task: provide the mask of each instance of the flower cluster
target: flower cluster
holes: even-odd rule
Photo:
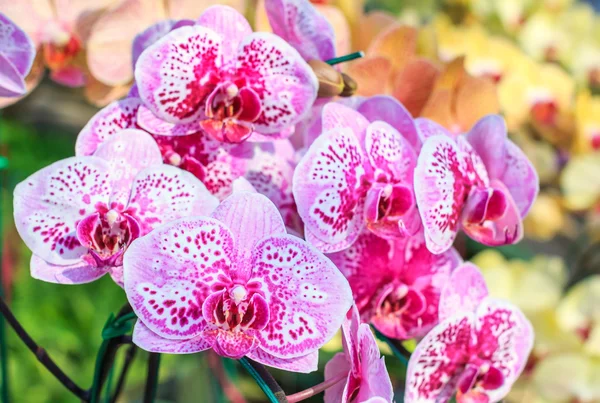
[[[317,370],[319,349],[342,327],[345,348],[325,366],[326,402],[392,402],[393,387],[370,326],[389,340],[420,340],[408,364],[405,402],[443,402],[455,395],[459,402],[502,400],[524,368],[533,342],[532,327],[515,305],[490,297],[478,267],[464,262],[453,246],[459,232],[487,246],[513,245],[523,239],[523,222],[538,194],[538,173],[519,147],[508,138],[506,124],[491,101],[470,109],[475,96],[489,96],[490,82],[467,74],[461,60],[439,68],[416,54],[417,30],[393,26],[371,45],[366,57],[344,68],[330,65],[341,59],[340,49],[350,48],[350,31],[339,35],[340,26],[329,22],[342,12],[322,14],[306,0],[266,0],[264,13],[273,32],[254,32],[245,17],[233,8],[217,4],[198,14],[179,15],[172,7],[149,27],[138,27],[135,38],[127,38],[135,83],[126,97],[102,108],[79,133],[74,157],[59,161],[30,176],[15,189],[14,205],[16,229],[32,252],[31,276],[63,285],[90,282],[108,273],[123,290],[138,319],[133,332],[133,343],[151,352],[192,353],[210,349],[225,357],[250,360],[297,373]],[[86,44],[89,71],[111,84],[124,84],[131,78],[115,54],[105,58],[107,49],[121,49],[108,33],[122,13],[132,13],[147,3],[127,1],[100,13]],[[22,89],[26,70],[19,67],[25,55],[5,52],[15,69]],[[53,78],[73,77],[73,65],[62,64],[53,70]],[[62,62],[78,60],[69,51],[72,35],[61,50]],[[411,41],[404,49],[394,49],[398,37]],[[419,72],[430,78],[426,84],[412,78]],[[447,113],[447,120],[433,121],[435,113]],[[9,91],[16,82],[0,81]]]

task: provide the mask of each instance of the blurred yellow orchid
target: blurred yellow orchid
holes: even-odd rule
[[[552,239],[559,233],[574,233],[573,225],[567,225],[568,219],[565,214],[561,202],[561,198],[557,195],[544,192],[539,194],[537,198],[524,221],[525,233],[527,237],[542,241],[548,241]]]
[[[501,107],[510,130],[516,130],[527,122],[531,123],[539,134],[555,145],[567,147],[572,139],[574,128],[573,106],[575,90],[575,82],[566,72],[556,65],[546,63],[539,64],[527,59],[517,59],[515,64],[499,84],[498,91]]]
[[[577,128],[576,139],[574,145],[574,152],[583,153],[598,150],[600,149],[600,96],[593,96],[587,91],[583,91],[578,94],[575,109],[575,115]]]
[[[595,205],[600,200],[600,175],[597,174],[600,172],[600,152],[590,153],[591,154],[577,155],[573,156],[568,162],[563,171],[560,178],[560,185],[566,207],[570,209],[578,211],[585,210]]]
[[[589,354],[595,356],[600,360],[600,275],[594,275],[581,281],[570,289],[560,303],[556,311],[559,325],[565,330],[576,334],[581,338],[584,343],[584,351]]]
[[[563,261],[557,257],[539,255],[528,261],[517,259],[508,260],[496,250],[488,249],[478,254],[472,258],[473,263],[480,267],[489,289],[490,293],[493,297],[509,300],[521,308],[526,315],[532,316],[536,313],[551,309],[557,305],[560,299],[563,286],[566,280],[566,271]]]

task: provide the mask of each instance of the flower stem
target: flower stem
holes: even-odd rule
[[[85,401],[89,401],[89,395],[88,391],[81,388],[69,377],[64,373],[50,357],[45,350],[36,343],[29,335],[14,316],[2,297],[0,297],[0,312],[6,319],[6,320],[26,346],[32,351],[38,360],[50,373],[70,391],[82,400]]]
[[[347,378],[348,374],[343,373],[339,375],[307,389],[288,396],[287,397],[289,403],[295,403],[307,399],[320,393],[333,386],[338,383]]]
[[[334,65],[354,60],[360,58],[364,57],[364,52],[360,51],[356,52],[346,55],[330,59],[326,61],[325,62],[330,65]]]
[[[402,344],[400,341],[391,339],[381,333],[374,327],[373,328],[376,336],[379,340],[383,341],[388,344],[394,355],[407,367],[411,354]]]
[[[209,367],[217,380],[220,387],[229,402],[234,403],[246,403],[245,398],[228,376],[225,370],[223,359],[213,351],[207,351]]]
[[[263,365],[250,360],[243,356],[239,361],[254,379],[265,394],[271,403],[287,403],[288,401],[284,391],[283,391],[281,387]]]
[[[160,358],[161,357],[159,353],[150,353],[148,361],[148,369],[146,382],[143,403],[153,403],[155,400],[157,392],[159,376]]]
[[[132,344],[127,350],[119,378],[111,399],[110,402],[115,403],[123,388],[128,371],[132,363],[134,358],[137,351],[137,347]]]

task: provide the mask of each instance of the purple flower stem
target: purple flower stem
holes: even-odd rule
[[[288,396],[287,397],[289,403],[295,403],[307,399],[320,393],[333,386],[338,383],[347,378],[348,374],[341,374],[314,386],[304,390]]]

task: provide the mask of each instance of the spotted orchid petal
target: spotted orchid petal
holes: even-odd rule
[[[365,176],[365,166],[366,158],[357,138],[349,128],[331,130],[321,135],[311,146],[299,163],[294,173],[293,190],[299,213],[305,224],[306,230],[325,243],[337,244],[343,241],[348,246],[356,239],[364,226],[363,213],[364,197],[363,180]]]
[[[257,348],[246,355],[251,359],[262,364],[287,371],[303,373],[308,373],[316,371],[318,368],[318,350],[305,356],[287,359],[278,358],[270,354],[265,352],[261,349]]]
[[[414,173],[415,196],[425,231],[425,235],[428,248],[434,253],[440,253],[448,249],[452,244],[459,228],[459,219],[466,193],[466,187],[461,172],[461,153],[453,139],[443,136],[432,136],[424,142]]]
[[[14,214],[16,227],[21,237],[34,254],[50,264],[59,265],[70,265],[79,263],[83,255],[87,253],[87,249],[81,245],[76,236],[77,223],[83,218],[95,211],[96,203],[107,203],[111,192],[109,163],[99,157],[72,157],[57,162],[35,173],[16,186],[14,193]]]
[[[168,19],[159,21],[145,29],[144,31],[136,35],[133,41],[132,52],[133,66],[135,66],[137,60],[143,51],[158,40],[173,30],[183,26],[193,25],[196,23],[191,20],[174,20]]]
[[[94,281],[105,275],[108,271],[96,267],[83,260],[73,264],[67,265],[54,265],[33,254],[31,260],[30,265],[31,275],[33,278],[52,283],[63,284],[82,284]]]
[[[163,164],[149,167],[140,172],[136,177],[131,187],[131,195],[127,206],[128,210],[139,222],[141,226],[142,234],[146,234],[156,227],[178,218],[197,215],[208,215],[218,206],[218,199],[209,193],[203,183],[190,173],[175,167]]]
[[[457,380],[456,378],[466,358],[460,359],[468,354],[468,347],[475,342],[474,333],[474,318],[472,314],[466,313],[460,315],[456,315],[444,321],[430,331],[420,342],[411,355],[407,371],[405,403],[433,403],[449,400],[454,393]]]
[[[196,25],[183,27],[170,32],[142,52],[137,61],[135,71],[135,76],[141,98],[146,106],[157,116],[170,123],[188,123],[198,120],[204,112],[202,107],[205,100],[212,91],[215,83],[219,76],[219,69],[222,64],[222,38],[214,31],[205,27]]]
[[[369,326],[365,324],[361,324],[358,330],[358,341],[360,348],[361,374],[361,382],[360,387],[356,396],[356,401],[367,401],[372,398],[381,397],[388,401],[392,401],[394,396],[392,384],[385,363],[385,359],[381,355],[374,336]]]
[[[423,143],[430,137],[434,136],[441,135],[453,138],[455,136],[445,128],[439,124],[429,119],[425,118],[417,118],[414,120],[420,141]]]
[[[258,335],[261,349],[279,358],[292,358],[306,355],[306,351],[313,351],[321,346],[331,338],[339,328],[341,324],[340,312],[346,312],[352,301],[351,291],[346,280],[333,264],[313,247],[296,237],[289,235],[280,235],[267,238],[256,245],[252,256],[253,276],[264,281],[262,290],[269,302],[269,309],[271,316],[269,323]],[[286,288],[281,290],[284,283]]]
[[[95,152],[94,155],[108,161],[111,174],[112,190],[110,201],[126,205],[130,196],[131,186],[135,177],[139,172],[148,167],[162,164],[162,157],[159,149],[156,143],[150,135],[140,130],[134,129],[125,129],[112,136],[99,146]]]
[[[381,95],[368,98],[358,106],[357,111],[367,118],[370,122],[378,121],[382,121],[387,123],[397,130],[413,149],[417,151],[421,149],[421,142],[412,116],[401,103],[394,98],[389,96]]]
[[[520,311],[510,304],[486,297],[479,305],[475,312],[460,312],[442,322],[423,338],[411,356],[407,373],[406,402],[437,402],[449,399],[457,388],[457,401],[464,401],[483,396],[485,401],[496,402],[501,400],[508,392],[516,379],[524,368],[533,344],[533,333],[531,325]]]
[[[414,167],[416,166],[417,156],[413,148],[410,144],[396,129],[386,122],[380,121],[375,121],[368,126],[365,141],[365,151],[373,168],[375,169],[375,176],[384,175],[395,181],[399,182],[408,186],[412,186]]]
[[[127,98],[123,100],[113,102],[99,111],[86,125],[81,131],[78,136],[75,147],[76,155],[81,156],[92,155],[101,143],[105,141],[116,133],[124,129],[135,128],[137,121],[137,112],[142,102],[137,98]]]
[[[498,246],[517,243],[523,238],[523,227],[521,215],[506,186],[498,180],[492,180],[489,188],[481,189],[473,189],[469,195],[461,217],[462,228],[467,235],[478,242],[491,246]]]
[[[219,221],[206,217],[179,219],[157,229],[146,236],[138,239],[131,244],[124,258],[124,281],[127,297],[138,317],[152,332],[166,339],[175,340],[187,340],[200,336],[207,325],[202,315],[202,305],[211,293],[211,285],[219,283],[218,275],[229,273],[234,255],[234,242],[231,232]]]
[[[488,290],[484,279],[478,267],[470,263],[464,263],[453,271],[449,281],[442,291],[439,304],[439,319],[442,321],[460,312],[474,312],[484,298],[488,297]]]
[[[197,24],[209,28],[217,33],[224,39],[223,44],[223,50],[224,64],[230,64],[234,62],[236,52],[239,45],[246,36],[252,34],[252,28],[244,16],[232,7],[220,5],[215,5],[206,9],[197,20]]]
[[[305,60],[329,60],[336,56],[334,29],[324,16],[307,0],[265,0],[265,6],[270,25],[275,33],[293,46]]]
[[[203,338],[201,336],[189,339],[179,340],[172,340],[161,337],[145,326],[141,320],[138,320],[135,325],[133,333],[133,342],[140,347],[147,351],[159,353],[178,354],[186,354],[200,352],[211,348],[211,344],[209,343]]]
[[[316,98],[318,86],[318,81],[312,70],[296,51],[282,39],[270,33],[255,33],[245,37],[239,46],[236,64],[236,75],[247,79],[248,85],[260,98],[261,108],[260,115],[253,122],[256,131],[264,134],[277,133],[298,122],[309,112]]]

